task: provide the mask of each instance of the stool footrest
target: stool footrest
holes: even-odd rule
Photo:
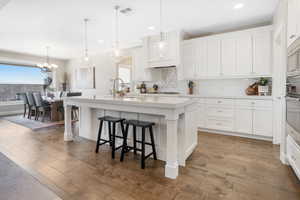
[[[145,142],[146,145],[148,145],[152,146],[152,144],[148,142]],[[137,143],[142,143],[142,141],[136,140]]]

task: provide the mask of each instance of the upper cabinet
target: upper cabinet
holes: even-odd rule
[[[258,32],[253,34],[253,73],[261,76],[264,75],[269,75],[271,72],[272,49],[272,36],[270,31],[267,30],[265,31]]]
[[[179,31],[173,31],[164,34],[165,44],[165,45],[162,51],[159,47],[160,37],[159,35],[151,36],[147,37],[143,39],[143,48],[145,49],[146,55],[146,59],[147,67],[150,68],[158,67],[173,66],[178,66],[180,63],[180,52],[181,36],[181,32]]]
[[[287,40],[288,46],[292,44],[300,35],[300,1],[298,0],[288,0],[288,21]]]
[[[207,78],[220,78],[249,77],[272,76],[272,30],[270,26],[223,34],[218,35],[183,41],[182,46],[182,70],[184,73],[184,79]]]
[[[152,80],[151,76],[151,72],[150,69],[147,68],[146,57],[145,53],[144,48],[140,47],[132,50],[132,77],[133,81],[150,81]]]

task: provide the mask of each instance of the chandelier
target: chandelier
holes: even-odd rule
[[[39,64],[37,64],[37,67],[41,69],[44,72],[52,72],[52,70],[58,68],[58,65],[54,64],[52,64],[50,63],[49,52],[50,47],[48,45],[46,48],[46,59],[45,63]]]

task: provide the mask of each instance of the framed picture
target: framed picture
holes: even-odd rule
[[[76,78],[76,85],[78,89],[95,89],[95,67],[80,67],[75,70]]]

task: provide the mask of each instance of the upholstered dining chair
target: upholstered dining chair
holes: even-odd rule
[[[51,109],[50,104],[46,103],[48,102],[43,101],[43,99],[40,92],[35,92],[37,93],[33,93],[34,100],[36,105],[36,120],[38,120],[41,113],[42,115],[42,121],[46,120],[45,119],[45,117],[48,113],[49,119],[51,119]]]
[[[31,119],[31,117],[34,113],[34,116],[36,116],[36,105],[34,100],[33,93],[31,92],[27,92],[26,95],[28,102],[28,119]]]
[[[22,100],[24,104],[24,112],[23,117],[25,117],[27,112],[27,107],[29,111],[29,103],[27,98],[26,93],[19,93],[18,95],[20,100]]]

